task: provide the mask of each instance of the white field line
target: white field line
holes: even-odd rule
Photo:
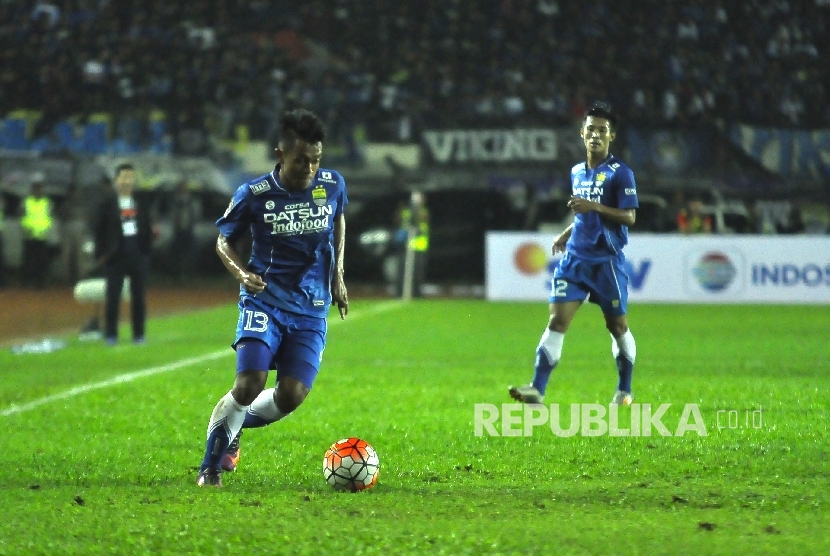
[[[199,356],[182,359],[165,365],[156,366],[115,376],[106,380],[79,385],[63,392],[39,398],[23,404],[10,406],[0,412],[0,417],[4,417],[23,413],[52,402],[77,396],[88,392],[134,381],[141,378],[161,374],[213,360],[232,355],[233,351],[228,349],[224,349]],[[360,318],[388,311],[404,305],[401,301],[393,301],[379,304],[369,309],[348,316],[346,322]],[[329,326],[341,320],[335,308],[329,318]]]

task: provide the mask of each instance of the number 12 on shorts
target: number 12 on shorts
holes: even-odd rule
[[[563,279],[556,279],[552,280],[553,294],[554,297],[565,297],[567,294],[567,290],[568,282]]]
[[[258,311],[244,310],[244,330],[247,330],[255,332],[264,332],[267,330],[268,320],[268,314]]]

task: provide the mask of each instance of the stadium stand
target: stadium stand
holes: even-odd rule
[[[783,0],[662,2],[655,0],[597,3],[591,10],[556,0],[481,2],[470,0],[327,2],[214,0],[201,2],[135,1],[30,0],[0,3],[0,111],[6,118],[6,148],[21,148],[20,122],[7,114],[20,109],[49,112],[51,120],[108,112],[117,120],[143,115],[147,126],[143,141],[163,151],[154,111],[161,110],[169,123],[188,106],[206,106],[197,116],[213,135],[230,140],[237,124],[247,125],[253,138],[268,138],[284,105],[304,104],[325,115],[334,133],[347,133],[359,123],[367,126],[371,138],[400,138],[402,131],[396,120],[406,116],[414,126],[471,120],[492,123],[526,121],[570,122],[588,99],[609,96],[631,124],[698,124],[718,118],[758,125],[825,128],[830,126],[830,106],[825,101],[830,75],[828,42],[820,40],[830,25],[829,10],[819,2]],[[100,128],[93,122],[94,136],[80,148],[99,148]]]
[[[279,116],[287,107],[306,106],[323,116],[330,134],[329,161],[360,162],[362,142],[419,144],[422,131],[438,129],[509,129],[538,126],[570,128],[592,98],[606,98],[620,111],[627,131],[619,140],[647,186],[639,231],[674,231],[677,222],[668,200],[676,187],[710,197],[705,204],[717,232],[827,231],[828,175],[809,175],[820,195],[799,196],[800,178],[789,180],[762,166],[727,137],[742,125],[796,132],[829,129],[830,47],[830,4],[824,0],[597,1],[588,9],[578,3],[553,0],[479,2],[475,0],[262,1],[258,0],[0,0],[0,148],[8,152],[36,151],[48,155],[130,155],[148,153],[212,157],[239,156],[248,141],[274,142]],[[570,153],[554,165],[538,165],[533,175],[465,170],[464,176],[434,166],[431,187],[484,188],[499,198],[481,200],[489,228],[539,228],[551,214],[561,218],[560,176],[570,162]],[[654,159],[654,130],[661,130],[661,141],[691,158],[694,145],[705,145],[694,178],[680,181]],[[505,207],[501,179],[533,191],[521,208]],[[394,166],[392,179],[385,179],[390,199],[422,178]],[[793,211],[804,211],[803,227],[785,223]],[[462,204],[471,195],[445,193]],[[762,210],[749,205],[761,192]],[[444,232],[436,221],[435,238]]]

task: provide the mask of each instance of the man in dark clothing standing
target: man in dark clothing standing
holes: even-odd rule
[[[115,193],[106,197],[101,206],[100,219],[96,228],[96,252],[98,266],[102,267],[106,278],[105,325],[105,340],[108,345],[116,345],[118,338],[118,322],[121,293],[125,277],[130,277],[132,334],[134,343],[145,343],[146,303],[146,283],[152,239],[152,232],[149,210],[139,205],[133,195],[136,180],[134,166],[124,162],[115,169]]]

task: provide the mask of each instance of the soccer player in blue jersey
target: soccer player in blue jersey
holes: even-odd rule
[[[348,312],[347,292],[343,277],[344,261],[346,187],[343,177],[337,171],[320,168],[325,136],[321,122],[314,113],[297,109],[284,115],[279,145],[275,152],[278,163],[273,171],[238,187],[224,215],[215,223],[219,229],[216,250],[225,267],[240,283],[239,315],[233,347],[236,351],[236,376],[233,387],[215,406],[208,425],[206,451],[197,479],[198,486],[221,486],[220,472],[235,470],[239,455],[239,436],[242,428],[259,427],[278,421],[295,410],[306,398],[318,372],[326,341],[328,307],[336,303],[341,318],[345,319]],[[253,238],[252,255],[245,265],[234,245],[236,240],[249,229]],[[269,370],[277,370],[276,387],[265,389]]]
[[[550,375],[560,360],[565,334],[576,312],[586,299],[599,305],[604,315],[606,326],[612,337],[612,351],[618,371],[619,381],[611,404],[630,405],[633,399],[631,385],[636,346],[626,320],[628,277],[623,269],[624,256],[622,251],[628,240],[628,227],[634,224],[638,203],[633,173],[623,162],[610,153],[610,144],[615,138],[617,119],[606,102],[594,102],[584,115],[581,133],[586,150],[586,160],[574,166],[571,171],[572,194],[567,206],[574,212],[574,222],[554,240],[552,253],[565,252],[554,272],[550,300],[550,318],[536,351],[535,372],[531,385],[508,388],[511,398],[527,403],[542,403]]]

